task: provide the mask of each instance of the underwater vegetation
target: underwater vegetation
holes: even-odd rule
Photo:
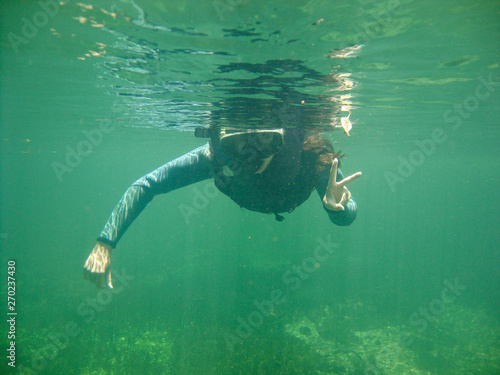
[[[22,339],[23,345],[23,351],[19,362],[27,366],[21,366],[20,374],[70,374],[93,375],[120,375],[133,373],[154,374],[170,373],[170,368],[172,353],[172,342],[167,332],[161,327],[146,330],[142,330],[128,322],[124,322],[127,327],[114,334],[106,327],[110,322],[102,322],[85,328],[82,334],[76,337],[74,342],[65,343],[48,340],[47,337],[51,337],[51,332],[58,329],[43,329],[35,333],[29,333],[25,330],[19,335]],[[59,346],[58,350],[48,345],[46,341],[50,341]]]
[[[484,311],[458,305],[452,306],[422,332],[406,324],[389,324],[372,317],[372,325],[359,323],[368,322],[373,310],[366,302],[347,301],[334,307],[327,305],[307,312],[282,309],[274,312],[251,336],[238,343],[230,351],[221,335],[228,327],[215,324],[211,325],[199,315],[185,316],[183,321],[140,314],[124,314],[123,320],[97,319],[89,325],[41,371],[27,371],[26,374],[55,374],[112,375],[137,373],[146,374],[232,374],[284,374],[346,375],[356,374],[397,375],[500,374],[500,329],[496,320]],[[24,330],[19,333],[23,340],[23,351],[19,361],[28,365],[55,326],[31,331]]]
[[[431,322],[425,331],[420,332],[410,325],[394,325],[373,320],[375,326],[361,330],[355,320],[360,317],[349,317],[348,312],[363,309],[370,313],[370,306],[364,306],[361,301],[344,303],[336,310],[327,307],[312,313],[311,318],[302,317],[286,325],[287,332],[312,347],[330,362],[332,370],[326,374],[430,375],[435,374],[496,374],[500,372],[500,328],[497,321],[481,310],[476,310],[458,305],[451,307],[437,319]]]

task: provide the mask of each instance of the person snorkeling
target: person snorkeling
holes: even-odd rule
[[[280,221],[284,219],[281,213],[289,213],[308,199],[312,192],[316,189],[330,220],[336,225],[345,226],[350,225],[356,217],[357,206],[346,186],[361,176],[361,171],[344,178],[339,166],[340,153],[336,153],[332,145],[318,133],[308,132],[301,128],[284,128],[264,130],[256,129],[245,130],[218,127],[207,129],[197,129],[195,136],[209,138],[209,142],[145,175],[131,185],[115,207],[98,238],[95,246],[84,265],[84,277],[99,287],[112,287],[111,270],[111,253],[125,232],[146,206],[157,195],[166,193],[208,179],[214,179],[216,187],[241,207],[249,210],[275,215],[276,220]]]

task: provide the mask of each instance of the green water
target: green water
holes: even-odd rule
[[[52,374],[500,374],[498,182],[499,100],[499,1],[283,1],[96,1],[81,3],[67,2],[1,1],[0,234],[3,308],[1,373]],[[329,221],[315,193],[280,224],[269,216],[242,210],[207,181],[156,198],[129,229],[112,255],[115,291],[99,290],[82,278],[82,266],[116,202],[133,181],[166,162],[204,143],[191,130],[214,123],[265,124],[272,112],[280,121],[294,119],[284,104],[304,100],[310,122],[327,130],[350,112],[353,127],[348,138],[341,129],[324,135],[349,156],[343,162],[343,173],[364,172],[349,188],[358,203],[358,219],[349,227],[336,227]],[[16,261],[16,311],[15,340],[8,339],[7,261]],[[310,261],[321,242],[332,250],[327,258],[312,265]],[[8,365],[9,341],[15,341],[15,369]],[[94,134],[94,144],[89,144],[86,134]],[[295,272],[302,266],[302,280]]]

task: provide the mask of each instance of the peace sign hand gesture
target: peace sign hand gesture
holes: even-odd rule
[[[350,176],[349,176],[338,182],[336,181],[337,175],[338,164],[338,160],[336,157],[333,162],[331,167],[329,180],[325,195],[322,200],[324,205],[328,210],[337,211],[344,211],[345,207],[351,196],[351,194],[345,185],[347,185],[362,175],[362,173],[358,172]]]

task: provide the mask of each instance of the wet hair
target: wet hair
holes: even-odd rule
[[[313,176],[311,176],[315,182],[325,168],[331,168],[332,162],[335,158],[339,159],[339,166],[340,164],[340,159],[344,157],[341,151],[335,152],[332,144],[318,133],[311,133],[306,135],[303,145],[302,152],[303,166],[309,169],[309,167]]]
[[[336,157],[340,160],[344,155],[340,152],[335,152],[332,144],[318,133],[313,133],[307,132],[303,143],[301,155],[301,166],[294,183],[297,188],[295,197],[291,197],[291,201],[301,202],[294,205],[297,206],[302,203],[303,199],[301,199],[303,192],[311,192],[317,187],[321,174],[326,170],[330,170],[333,161]]]

